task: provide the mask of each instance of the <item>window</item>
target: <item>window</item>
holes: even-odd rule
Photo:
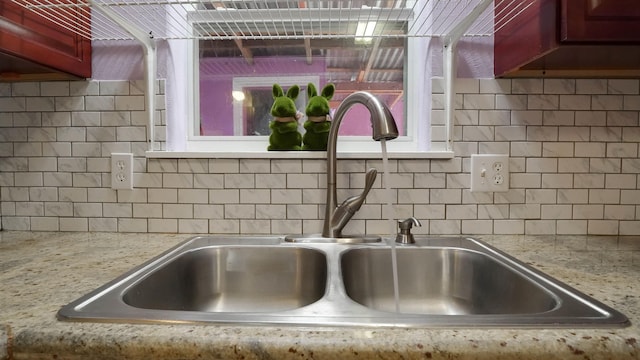
[[[430,75],[427,67],[429,38],[415,38],[389,35],[406,33],[411,16],[411,10],[403,8],[372,9],[364,5],[358,9],[350,9],[343,20],[330,18],[320,9],[304,18],[296,19],[294,29],[280,29],[296,14],[289,11],[280,11],[264,14],[262,10],[240,8],[244,2],[229,2],[226,6],[233,5],[235,11],[251,11],[252,22],[215,21],[215,16],[231,9],[208,9],[191,16],[194,28],[201,32],[205,26],[229,34],[229,39],[196,40],[192,50],[188,51],[193,69],[193,111],[187,132],[187,151],[240,152],[265,152],[268,144],[268,129],[271,87],[276,82],[286,90],[295,83],[301,87],[297,105],[299,111],[304,112],[307,85],[310,81],[320,90],[327,82],[336,85],[336,92],[330,103],[332,113],[348,94],[361,90],[371,92],[385,102],[394,114],[401,136],[387,145],[391,152],[412,152],[429,150],[430,126],[429,122],[430,98]],[[343,120],[340,130],[339,152],[380,152],[380,145],[371,140],[371,132],[367,109],[355,105]],[[284,36],[248,38],[239,38],[235,35],[247,30],[269,34],[275,31],[284,31]],[[321,30],[323,26],[330,30],[325,33],[316,33],[310,38],[301,36],[298,28],[313,27]],[[368,20],[373,19],[387,19],[387,24]],[[334,27],[324,26],[328,22],[339,27],[339,33]],[[276,16],[284,18],[281,24]],[[299,128],[303,134],[302,119]]]

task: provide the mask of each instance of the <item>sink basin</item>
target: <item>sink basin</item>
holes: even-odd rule
[[[621,327],[630,324],[624,315],[588,296],[540,272],[479,240],[461,237],[450,238],[416,237],[416,245],[397,247],[399,298],[397,312],[394,294],[391,248],[383,243],[356,244],[335,242],[287,242],[284,237],[231,237],[201,236],[190,239],[61,308],[57,318],[64,321],[147,323],[172,323],[274,324],[316,326],[474,327]]]
[[[456,248],[403,248],[397,249],[399,304],[398,310],[403,313],[455,315],[490,314],[526,314],[547,312],[559,306],[559,298],[549,291],[511,268],[500,263],[490,256],[475,251]],[[391,312],[396,311],[392,265],[392,260],[387,249],[375,248],[361,248],[346,251],[341,260],[341,267],[346,293],[353,300],[365,306],[378,310]]]
[[[228,247],[210,247],[198,249],[181,254],[136,283],[125,291],[122,298],[125,303],[131,306],[145,309],[223,312],[268,312],[286,310],[302,307],[318,300],[324,295],[327,277],[325,254],[316,250],[305,248],[262,246],[241,247],[230,246]]]

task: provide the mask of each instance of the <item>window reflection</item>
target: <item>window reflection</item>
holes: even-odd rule
[[[336,92],[330,103],[332,112],[349,93],[361,90],[372,92],[389,106],[398,124],[402,136],[406,134],[404,90],[405,40],[397,38],[377,38],[368,44],[353,38],[338,39],[228,40],[203,40],[199,41],[200,113],[200,135],[211,136],[237,136],[268,135],[268,122],[272,120],[269,111],[271,104],[271,87],[274,81],[280,84],[286,89],[292,84],[292,80],[301,79],[296,83],[302,90],[297,102],[298,110],[304,113],[307,82],[312,81],[319,90],[327,83],[333,83],[336,87]],[[341,127],[341,135],[370,135],[370,122],[365,108],[356,106],[351,109]],[[232,93],[240,89],[245,97],[240,108]],[[242,87],[237,87],[238,79],[242,79]],[[304,119],[300,120],[300,129],[304,132],[302,125]]]

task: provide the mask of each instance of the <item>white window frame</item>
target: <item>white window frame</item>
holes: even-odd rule
[[[430,128],[431,92],[430,79],[426,73],[424,62],[412,61],[406,61],[406,73],[417,75],[405,76],[405,118],[407,122],[407,134],[387,143],[387,148],[392,157],[452,157],[453,153],[430,148],[428,134],[420,133],[420,125],[424,125],[424,121],[429,121]],[[190,116],[188,127],[187,146],[187,152],[202,152],[221,155],[235,154],[239,156],[245,154],[253,156],[258,153],[263,153],[264,157],[316,157],[318,152],[270,152],[266,150],[268,143],[268,136],[202,136],[197,134],[195,117]],[[341,157],[364,157],[373,156],[378,157],[380,153],[380,144],[372,140],[370,136],[339,137],[338,151]],[[408,54],[420,52],[418,56],[426,58],[429,39],[421,38],[408,38],[405,59],[417,58]],[[199,116],[199,71],[190,71],[191,90],[190,94],[192,107],[190,110],[194,116]],[[264,85],[266,81],[271,85],[271,79],[265,80],[258,77],[251,79],[244,77],[239,77],[237,83],[234,79],[234,87],[254,81],[253,85]],[[304,76],[282,80],[278,83],[286,87],[295,84],[306,84],[310,81]],[[199,53],[196,43],[193,47],[193,51],[189,51],[189,63],[193,64],[192,69],[199,69]],[[241,115],[241,104],[234,104],[234,118]],[[311,82],[318,83],[319,77],[315,76]]]

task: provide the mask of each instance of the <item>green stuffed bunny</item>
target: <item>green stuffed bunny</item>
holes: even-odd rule
[[[274,102],[271,110],[271,114],[275,119],[268,124],[272,132],[270,133],[268,151],[297,150],[301,150],[302,136],[298,129],[298,120],[301,115],[297,110],[294,100],[298,97],[300,90],[299,86],[295,85],[290,88],[285,95],[283,90],[278,84],[274,84],[272,91]]]
[[[306,132],[303,137],[303,150],[321,151],[326,150],[327,146],[329,131],[331,127],[329,101],[333,97],[336,87],[332,84],[328,84],[323,87],[320,97],[318,96],[317,91],[313,83],[309,83],[307,89],[308,103],[305,112],[307,119],[304,124]]]

